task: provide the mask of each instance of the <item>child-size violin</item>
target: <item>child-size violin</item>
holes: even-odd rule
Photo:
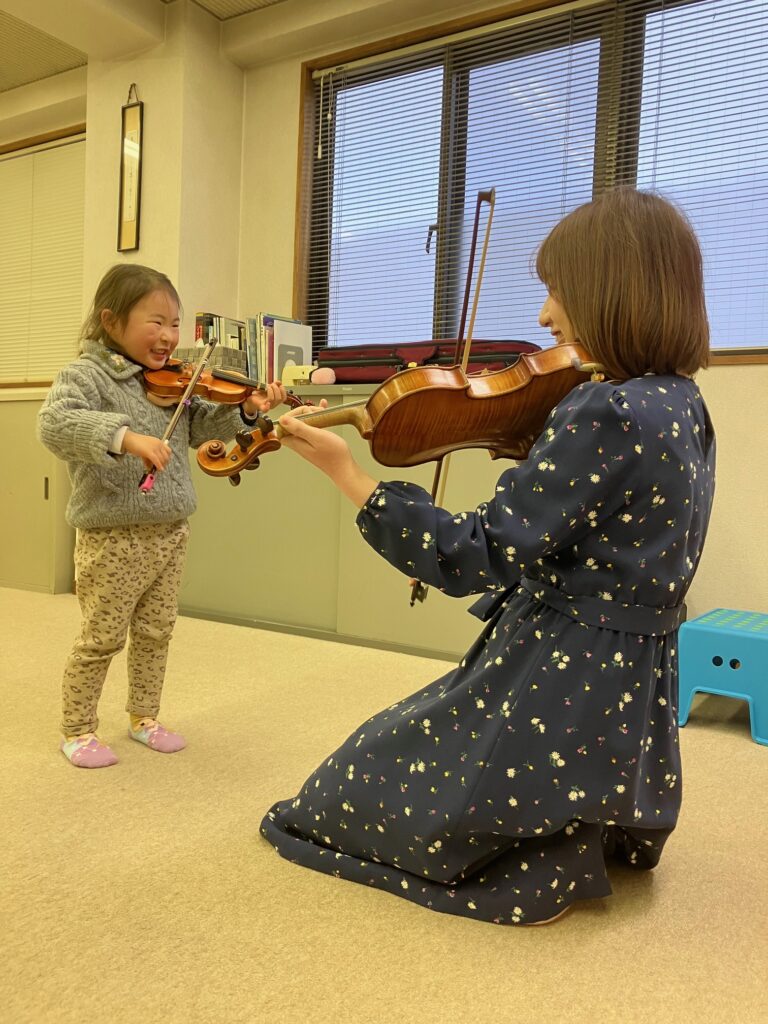
[[[241,404],[255,391],[267,391],[267,385],[236,372],[214,369],[202,371],[197,378],[191,393],[213,402],[235,405]],[[143,379],[149,400],[158,406],[169,406],[189,397],[186,393],[196,368],[194,364],[178,360],[169,360],[163,368],[156,370],[148,369],[143,372]],[[286,402],[293,408],[306,404],[289,390]]]
[[[255,390],[267,391],[265,384],[235,373],[216,369],[202,371],[196,380],[192,393],[209,400],[226,404],[241,404]],[[161,406],[172,405],[183,398],[196,368],[194,364],[178,360],[169,360],[163,368],[158,370],[146,369],[143,373],[143,381],[150,401]]]

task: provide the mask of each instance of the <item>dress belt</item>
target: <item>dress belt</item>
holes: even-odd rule
[[[665,608],[619,603],[586,596],[573,597],[556,588],[544,583],[523,577],[519,584],[538,601],[584,624],[618,631],[650,636],[664,635],[675,631],[686,618],[686,604]]]

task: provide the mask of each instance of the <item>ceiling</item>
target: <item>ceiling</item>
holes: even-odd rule
[[[195,0],[198,6],[202,7],[221,20],[227,20],[231,18],[279,3],[286,0]],[[167,4],[173,0],[162,0]]]
[[[87,54],[65,43],[51,35],[0,9],[0,93],[4,92],[83,66],[87,64]],[[265,8],[288,1],[286,0],[193,0],[196,4],[223,22]],[[157,0],[158,5],[164,5],[174,0]]]

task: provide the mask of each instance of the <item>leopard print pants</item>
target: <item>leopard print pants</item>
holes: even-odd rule
[[[129,688],[126,710],[133,715],[157,718],[168,656],[168,647],[177,615],[177,603],[189,533],[187,520],[177,522],[79,530],[75,550],[76,588],[82,614],[81,630],[64,668],[62,733],[71,736],[96,731],[98,724],[97,707],[111,659],[124,647],[128,635],[127,665]]]

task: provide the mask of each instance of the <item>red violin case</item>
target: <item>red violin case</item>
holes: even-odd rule
[[[338,383],[381,383],[396,373],[413,366],[456,365],[456,340],[407,342],[399,344],[364,344],[348,346],[320,348],[317,354],[317,367],[333,368]],[[499,370],[515,363],[521,354],[539,352],[541,347],[531,342],[508,340],[472,340],[467,373]]]

